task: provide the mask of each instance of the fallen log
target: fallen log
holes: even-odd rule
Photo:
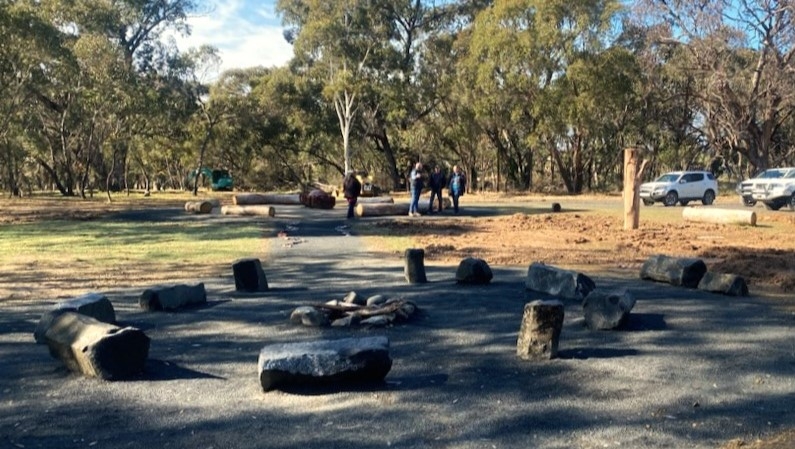
[[[380,196],[378,197],[359,197],[356,203],[369,204],[394,204],[394,198],[387,196]]]
[[[184,206],[185,211],[197,214],[207,214],[211,213],[213,208],[213,204],[209,201],[187,201]]]
[[[405,203],[375,203],[363,202],[361,197],[355,209],[355,214],[360,217],[379,216],[402,215],[407,215],[409,210],[409,204]],[[420,199],[419,210],[421,214],[427,214],[429,210],[428,199]],[[451,207],[451,200],[447,197],[443,197],[443,207],[446,209]],[[434,211],[437,211],[438,202],[434,202]]]
[[[112,380],[128,378],[143,371],[149,350],[150,340],[141,330],[131,327],[121,328],[117,326],[101,322],[93,318],[73,312],[65,312],[56,318],[44,334],[44,339],[52,356],[61,360],[69,370],[86,376]]]
[[[256,216],[262,216],[275,217],[275,210],[272,206],[264,205],[228,205],[221,208],[222,215]]]
[[[683,209],[682,216],[685,221],[694,222],[701,222],[723,224],[731,224],[756,226],[757,217],[754,211],[739,210],[699,207],[687,207]]]
[[[301,205],[300,194],[269,194],[248,193],[244,194],[237,194],[232,197],[234,205],[266,205],[270,204],[289,205]]]

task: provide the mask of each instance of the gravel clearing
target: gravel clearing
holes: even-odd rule
[[[580,304],[568,300],[558,359],[532,363],[516,358],[516,340],[525,303],[547,297],[523,290],[527,267],[492,266],[495,278],[489,286],[459,286],[454,283],[455,266],[428,265],[428,284],[409,285],[404,281],[402,259],[387,260],[368,255],[358,238],[347,234],[343,209],[326,211],[280,206],[276,219],[264,224],[271,232],[271,252],[264,267],[271,290],[260,295],[235,293],[231,273],[218,279],[196,279],[207,284],[209,306],[170,313],[141,311],[137,304],[138,291],[107,291],[121,323],[141,328],[152,340],[146,373],[129,381],[109,382],[72,375],[43,346],[34,344],[33,331],[40,316],[54,302],[0,304],[0,448],[68,448],[404,448],[715,448],[733,438],[753,439],[795,426],[795,314],[773,308],[762,298],[734,298],[636,280],[593,277],[599,287],[627,289],[638,299],[626,330],[595,332],[584,327]],[[390,340],[393,366],[383,385],[330,389],[262,392],[257,377],[257,356],[265,344],[385,334]],[[341,298],[352,289],[366,296],[380,294],[413,300],[421,309],[415,321],[384,329],[305,328],[288,323],[293,308]]]

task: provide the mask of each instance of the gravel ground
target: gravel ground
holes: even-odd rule
[[[427,266],[429,284],[406,285],[400,260],[376,259],[364,252],[358,237],[345,235],[343,210],[323,211],[310,217],[302,207],[284,207],[272,225],[272,252],[265,266],[271,290],[263,295],[236,295],[232,275],[204,280],[209,294],[209,306],[172,313],[141,312],[135,291],[107,292],[122,324],[139,327],[153,340],[145,374],[129,381],[106,382],[70,374],[31,336],[40,315],[53,304],[2,304],[0,319],[0,447],[61,448],[401,448],[714,448],[736,436],[748,440],[795,426],[795,315],[773,309],[761,298],[732,298],[635,280],[593,277],[599,287],[629,289],[638,300],[627,329],[619,332],[594,332],[584,328],[580,305],[568,300],[558,359],[529,363],[514,356],[524,303],[545,297],[523,290],[526,267],[493,267],[496,277],[490,286],[464,287],[453,283],[455,267]],[[390,337],[393,366],[384,385],[338,390],[262,391],[257,380],[257,355],[264,344],[382,334]],[[385,329],[314,329],[290,325],[287,317],[295,307],[343,297],[351,289],[365,295],[378,294],[415,300],[422,312],[413,322]]]

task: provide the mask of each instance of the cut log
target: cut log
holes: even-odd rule
[[[44,335],[44,339],[52,356],[61,360],[69,370],[90,377],[96,377],[104,379],[123,379],[137,374],[143,371],[149,350],[150,340],[141,330],[131,327],[121,328],[111,324],[103,323],[93,318],[73,312],[65,312],[55,319]]]
[[[407,215],[409,210],[409,203],[375,203],[363,202],[361,197],[355,209],[355,214],[360,217],[379,216]],[[422,214],[427,214],[429,209],[428,199],[420,199],[419,206],[419,212]],[[443,207],[447,209],[453,206],[449,197],[443,197]],[[437,202],[435,202],[434,210],[436,210]]]
[[[158,286],[147,289],[143,292],[139,299],[139,305],[142,309],[151,311],[174,310],[184,307],[206,304],[206,290],[203,282],[192,286],[181,284],[166,286]]]
[[[185,211],[197,214],[208,214],[212,212],[213,206],[212,202],[208,201],[187,201],[184,207]]]
[[[685,221],[696,222],[701,222],[723,224],[731,224],[756,226],[757,217],[754,211],[739,210],[699,207],[688,207],[683,209],[682,216]]]
[[[404,275],[408,283],[413,284],[422,283],[426,283],[427,279],[424,264],[424,249],[405,249]]]
[[[387,196],[380,196],[378,197],[359,197],[357,203],[368,204],[394,204],[394,198]]]
[[[266,205],[270,204],[289,205],[301,205],[300,194],[268,194],[249,193],[245,194],[238,194],[233,196],[233,205]]]
[[[369,203],[363,203],[359,202],[355,209],[355,214],[359,217],[382,216],[407,215],[409,210],[409,204],[405,203],[390,204],[386,203],[377,203],[373,204]]]
[[[98,293],[89,293],[82,296],[69,300],[58,303],[53,309],[43,314],[34,332],[34,338],[37,343],[44,344],[44,335],[57,317],[66,312],[72,312],[91,317],[101,322],[112,324],[116,323],[115,311],[112,304],[106,296]]]
[[[272,206],[264,205],[230,205],[228,206],[222,206],[221,211],[222,215],[258,216],[262,216],[275,217],[275,210]]]

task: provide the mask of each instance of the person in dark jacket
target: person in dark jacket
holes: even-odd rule
[[[352,171],[349,171],[345,177],[343,183],[343,193],[348,203],[348,209],[347,218],[350,219],[354,218],[354,210],[361,192],[362,187],[360,182]]]
[[[459,197],[465,195],[466,185],[466,178],[463,172],[456,164],[453,168],[453,172],[448,183],[448,191],[453,203],[454,210],[455,214],[459,212]]]
[[[433,207],[434,199],[438,197],[438,210],[440,213],[443,209],[442,194],[442,190],[445,186],[445,177],[440,168],[437,164],[434,168],[429,178],[429,185],[431,192],[428,214],[433,214]]]

